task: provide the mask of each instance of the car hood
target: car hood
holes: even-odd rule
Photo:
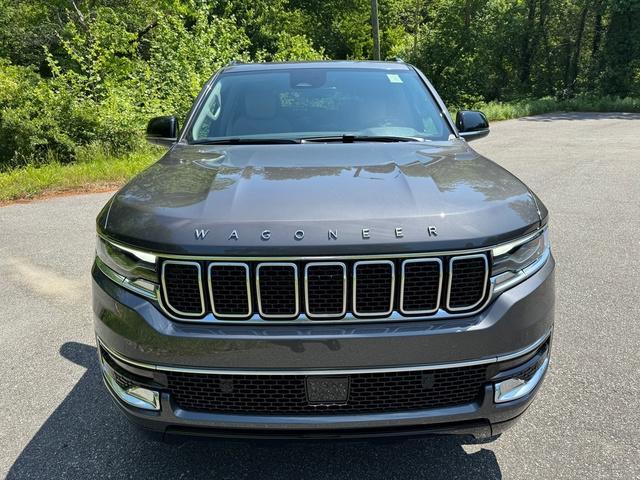
[[[523,183],[501,167],[481,156],[460,140],[441,142],[208,146],[176,145],[159,161],[137,176],[117,193],[98,218],[98,232],[125,244],[171,254],[253,256],[389,253],[476,248],[500,243],[539,228],[541,220],[534,196]]]

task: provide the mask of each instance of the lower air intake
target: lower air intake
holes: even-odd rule
[[[169,388],[175,402],[184,410],[219,413],[275,415],[300,415],[382,412],[398,412],[463,405],[479,400],[486,377],[486,365],[421,371],[366,373],[348,375],[349,391],[347,400],[338,404],[320,404],[309,401],[306,383],[307,377],[303,375],[224,375],[168,372]]]

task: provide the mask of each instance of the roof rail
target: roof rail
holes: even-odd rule
[[[231,66],[235,65],[244,64],[245,62],[238,60],[231,60],[225,65],[227,66]]]

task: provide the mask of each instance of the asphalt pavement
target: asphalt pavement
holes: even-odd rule
[[[69,196],[0,208],[0,476],[11,478],[133,478],[137,479],[190,478],[420,479],[575,478],[640,479],[640,172],[640,115],[614,113],[610,114],[551,114],[494,124],[490,136],[473,144],[476,149],[516,174],[541,197],[551,212],[551,238],[556,259],[557,307],[552,362],[546,381],[534,404],[515,427],[493,443],[475,444],[456,437],[436,437],[399,443],[335,442],[304,443],[188,442],[178,445],[161,444],[142,438],[116,410],[101,383],[96,357],[90,303],[90,269],[95,241],[94,218],[110,194]]]

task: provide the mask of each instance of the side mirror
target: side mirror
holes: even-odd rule
[[[146,131],[146,138],[148,142],[163,146],[170,146],[177,141],[178,131],[178,119],[174,116],[162,116],[153,118],[149,122]]]
[[[461,137],[468,141],[478,139],[487,136],[490,132],[488,120],[482,112],[473,110],[462,110],[457,112],[456,119],[456,126]]]

